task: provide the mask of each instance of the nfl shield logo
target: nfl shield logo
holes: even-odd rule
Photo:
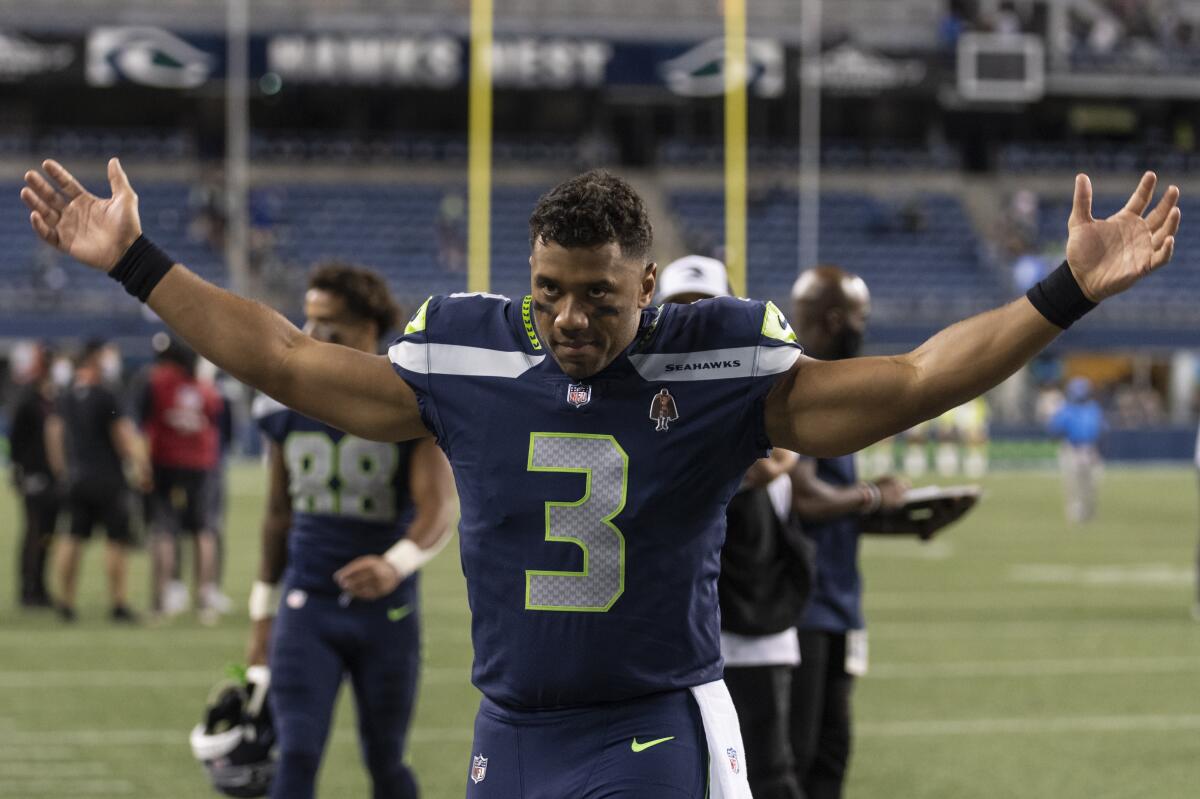
[[[732,772],[735,774],[739,774],[739,767],[738,752],[735,748],[729,747],[726,750]]]
[[[473,757],[470,777],[473,782],[477,784],[481,782],[485,779],[487,770],[488,758],[478,754]]]
[[[567,399],[568,403],[574,407],[580,407],[590,402],[592,389],[591,385],[583,384],[570,384],[568,387]]]

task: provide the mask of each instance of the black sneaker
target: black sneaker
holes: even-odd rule
[[[140,620],[138,616],[126,606],[120,605],[114,607],[111,612],[110,616],[113,623],[122,624],[138,624]]]
[[[57,605],[56,610],[61,620],[66,623],[75,623],[77,620],[77,615],[75,609],[69,606],[63,605]]]

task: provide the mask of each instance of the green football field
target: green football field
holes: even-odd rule
[[[848,790],[849,799],[930,799],[1194,797],[1200,774],[1200,626],[1189,618],[1197,528],[1197,485],[1192,470],[1113,470],[1105,474],[1099,520],[1085,528],[1070,528],[1063,522],[1058,479],[1051,473],[1001,473],[988,478],[986,500],[974,515],[929,545],[907,540],[869,540],[863,552],[871,633],[871,670],[856,694],[857,737]],[[27,799],[82,797],[211,797],[186,741],[210,686],[242,655],[246,625],[243,606],[257,559],[257,531],[264,480],[254,465],[232,471],[227,588],[238,602],[239,613],[208,629],[188,617],[157,627],[114,629],[106,619],[100,546],[92,546],[84,565],[80,622],[69,629],[47,614],[22,614],[13,607],[17,516],[11,492],[0,493],[0,796]],[[478,695],[468,682],[470,642],[463,580],[452,548],[426,570],[424,592],[425,668],[409,756],[428,797],[461,797],[468,769],[471,725]],[[369,796],[355,738],[353,704],[343,695],[321,776],[321,795],[335,799]],[[135,603],[146,605],[146,557],[135,556]]]

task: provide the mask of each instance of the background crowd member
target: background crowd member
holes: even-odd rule
[[[131,496],[125,475],[126,467],[141,490],[150,488],[150,475],[145,450],[136,429],[111,390],[104,385],[105,364],[110,362],[114,350],[96,339],[86,344],[79,357],[72,385],[58,399],[55,411],[46,422],[47,456],[56,478],[66,486],[70,518],[69,533],[58,541],[55,563],[58,581],[57,610],[64,621],[75,622],[78,569],[82,547],[98,523],[104,526],[107,534],[106,562],[112,621],[125,623],[137,621],[128,604],[127,579],[127,550],[131,542],[130,513]]]
[[[851,701],[854,679],[866,671],[866,629],[861,607],[861,583],[858,566],[858,547],[863,515],[903,506],[906,483],[888,474],[870,483],[857,480],[854,454],[834,458],[801,458],[792,472],[793,506],[815,551],[816,575],[813,593],[799,621],[801,661],[793,673],[791,715],[792,742],[797,780],[806,799],[840,798],[851,749],[852,730]],[[804,271],[793,286],[792,299],[799,343],[810,356],[827,361],[858,356],[870,308],[869,292],[863,279],[835,267],[824,266]]]
[[[196,573],[196,605],[203,623],[214,623],[221,607],[215,586],[216,550],[214,533],[209,526],[207,479],[217,464],[219,446],[217,424],[221,401],[210,384],[200,381],[195,374],[197,356],[191,349],[161,333],[153,340],[158,356],[147,377],[140,404],[142,424],[149,443],[154,485],[148,503],[148,520],[152,535],[154,607],[171,616],[187,608],[186,596],[167,589],[174,577],[181,535],[191,536],[195,543]]]
[[[45,444],[45,421],[52,412],[56,389],[50,375],[51,352],[42,344],[30,342],[26,351],[28,360],[21,371],[13,373],[20,387],[11,411],[11,429],[9,437],[13,484],[22,501],[23,527],[18,560],[19,576],[19,605],[25,608],[49,607],[51,603],[45,580],[47,556],[59,513],[60,503],[58,487],[48,461]]]
[[[797,460],[796,454],[779,448],[753,465],[726,510],[727,526],[718,589],[721,616],[721,652],[725,663],[724,678],[738,714],[746,755],[748,777],[752,794],[759,799],[800,799],[800,788],[796,782],[789,727],[792,671],[801,659],[795,623],[810,590],[812,575],[811,553],[792,517],[789,473]],[[692,255],[668,264],[659,275],[660,298],[663,303],[684,303],[731,294],[725,265],[716,259]]]
[[[205,481],[205,508],[206,528],[212,531],[216,550],[214,582],[215,589],[208,598],[215,609],[222,613],[228,613],[232,608],[232,602],[223,589],[226,548],[225,542],[226,484],[229,451],[233,443],[235,428],[233,402],[217,379],[217,370],[215,365],[205,359],[199,359],[197,373],[200,380],[212,386],[218,399],[218,409],[216,420],[218,443],[216,462]],[[178,580],[178,569],[174,577]]]
[[[1064,403],[1049,420],[1048,429],[1054,435],[1062,439],[1059,451],[1059,460],[1063,478],[1066,518],[1073,523],[1080,524],[1091,520],[1095,514],[1097,484],[1102,462],[1098,445],[1105,428],[1103,412],[1099,404],[1092,396],[1092,384],[1087,378],[1077,377],[1068,382]]]

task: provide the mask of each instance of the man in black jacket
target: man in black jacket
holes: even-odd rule
[[[791,491],[788,474],[798,459],[794,453],[776,448],[770,456],[753,465],[727,509],[727,532],[722,554],[718,591],[721,614],[721,647],[725,665],[724,678],[738,714],[750,786],[755,799],[801,799],[800,788],[796,782],[789,728],[792,672],[801,660],[795,624],[813,581],[810,550],[790,511]],[[659,282],[663,302],[690,302],[730,294],[725,267],[719,260],[689,255],[664,267]]]
[[[11,453],[13,484],[22,500],[24,519],[19,558],[19,604],[25,608],[49,607],[51,603],[45,580],[47,554],[60,509],[57,487],[47,459],[45,443],[45,421],[53,407],[55,387],[48,372],[52,354],[42,344],[32,344],[29,351],[31,356],[12,410],[9,436]]]

